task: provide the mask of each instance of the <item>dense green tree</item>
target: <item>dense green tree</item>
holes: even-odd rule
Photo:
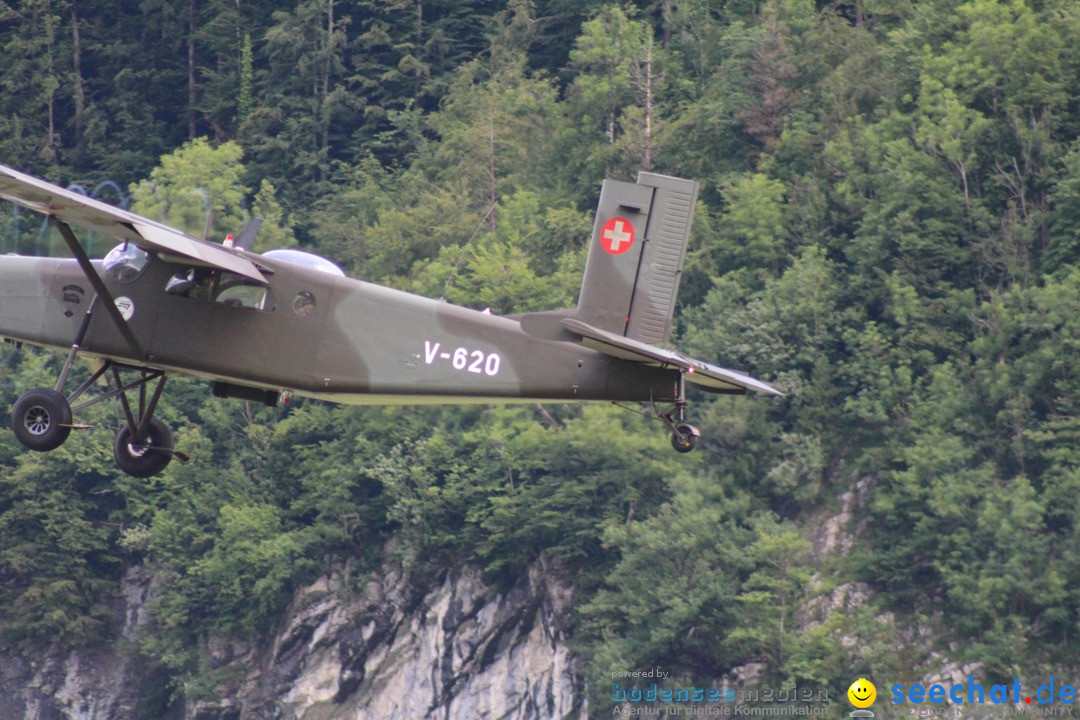
[[[32,167],[41,172],[51,170],[60,158],[62,123],[59,113],[60,91],[66,71],[64,45],[58,36],[66,3],[41,0],[23,3],[16,9],[6,5],[0,9],[0,22],[9,26],[0,50],[6,68],[0,81],[6,106],[0,120],[0,132],[4,138],[0,148],[0,154],[27,167]],[[16,104],[26,105],[19,109]]]
[[[132,211],[186,231],[192,235],[218,241],[227,233],[238,231],[246,220],[243,206],[245,190],[241,184],[244,169],[241,163],[242,148],[234,142],[227,142],[214,149],[204,137],[189,142],[173,153],[162,157],[161,165],[152,172],[150,178],[132,187]]]
[[[252,157],[253,167],[260,176],[269,178],[277,187],[288,187],[297,199],[309,200],[325,190],[333,159],[332,147],[344,113],[352,111],[354,102],[345,85],[348,16],[342,16],[340,7],[332,0],[307,0],[288,10],[274,11],[272,24],[266,31],[265,44],[269,65],[260,78],[261,92],[239,135]]]
[[[753,533],[739,518],[749,510],[746,496],[730,496],[720,485],[698,478],[679,476],[671,480],[673,495],[656,514],[630,522],[609,525],[604,537],[606,545],[619,550],[620,559],[607,578],[607,585],[581,611],[597,637],[592,659],[594,681],[618,667],[655,667],[659,662],[676,674],[721,673],[735,659],[723,653],[722,639],[735,627],[739,613],[739,588],[753,564],[742,550],[752,542]]]
[[[634,19],[618,6],[609,6],[584,24],[570,56],[570,65],[578,72],[568,91],[577,133],[573,138],[574,146],[588,148],[587,155],[579,160],[576,170],[584,176],[582,180],[597,181],[605,176],[632,177],[637,169],[652,169],[652,135],[657,121],[653,98],[657,92],[661,49],[655,46],[652,27],[646,22]]]
[[[118,532],[117,499],[109,490],[111,449],[106,437],[80,438],[49,454],[23,453],[11,433],[4,433],[0,446],[3,470],[0,474],[0,578],[0,595],[8,617],[2,634],[10,641],[29,636],[54,636],[73,643],[101,640],[112,622],[108,601],[124,566],[114,544]],[[6,351],[3,374],[9,379],[0,395],[8,408],[18,396],[14,390],[51,384],[59,365],[48,354],[31,354],[25,351]],[[91,422],[109,424],[111,413],[99,406],[88,418]]]
[[[670,456],[661,432],[622,410],[598,408],[341,408],[303,400],[281,410],[210,400],[204,382],[173,380],[161,411],[192,458],[145,482],[117,475],[108,460],[114,410],[97,406],[87,441],[36,457],[0,435],[0,588],[8,635],[89,639],[108,625],[107,599],[127,565],[153,567],[161,593],[142,647],[190,692],[214,693],[215,676],[203,644],[265,631],[294,588],[320,572],[360,573],[380,563],[387,539],[416,572],[472,561],[503,583],[541,556],[578,580],[576,642],[594,682],[610,670],[657,665],[704,684],[753,661],[775,682],[808,681],[841,693],[854,674],[874,673],[918,682],[941,667],[938,657],[981,662],[987,676],[1021,677],[1078,662],[1072,640],[1080,615],[1077,326],[1080,249],[1080,8],[1071,0],[641,2],[276,0],[86,4],[28,0],[0,4],[0,162],[88,188],[107,178],[133,190],[135,209],[216,241],[257,214],[267,220],[255,250],[296,243],[334,258],[357,276],[507,314],[574,304],[598,181],[650,168],[703,182],[673,341],[692,354],[776,382],[785,398],[726,398],[693,391],[695,421],[706,430],[697,456]],[[55,381],[56,358],[10,347],[0,361],[0,400]],[[50,250],[38,219],[4,209],[3,251]],[[844,530],[858,537],[849,554],[835,552]]]
[[[769,672],[782,676],[786,670],[785,666],[803,643],[795,615],[805,598],[811,575],[808,565],[810,544],[796,528],[777,523],[768,516],[759,516],[753,526],[755,536],[746,553],[755,568],[747,577],[736,600],[739,608],[739,625],[726,634],[725,643],[732,647],[734,656],[746,657],[765,664]]]

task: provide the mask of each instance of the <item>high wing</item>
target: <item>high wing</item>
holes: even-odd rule
[[[158,223],[22,173],[0,164],[0,198],[62,221],[101,233],[122,242],[130,242],[146,251],[173,257],[183,262],[217,268],[243,276],[265,285],[267,280],[255,263],[218,245],[194,238]]]
[[[718,393],[739,393],[752,390],[774,395],[783,395],[780,391],[741,372],[720,367],[635,340],[596,328],[573,318],[562,319],[563,327],[582,338],[583,344],[590,348],[614,357],[662,367],[675,368],[685,371],[684,377],[688,382]]]

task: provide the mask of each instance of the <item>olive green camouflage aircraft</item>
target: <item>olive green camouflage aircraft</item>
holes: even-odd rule
[[[17,439],[30,450],[47,451],[59,447],[76,428],[72,414],[102,400],[119,397],[126,420],[115,435],[114,456],[119,469],[138,478],[155,475],[177,456],[170,429],[153,415],[169,373],[211,379],[213,395],[275,404],[300,396],[351,404],[618,401],[651,403],[657,417],[670,427],[674,449],[685,453],[697,446],[699,430],[687,422],[686,381],[716,393],[779,392],[741,372],[722,368],[655,346],[668,338],[698,187],[696,182],[641,172],[636,183],[604,181],[577,308],[501,317],[349,278],[332,262],[297,249],[250,253],[258,219],[221,245],[198,238],[0,165],[0,197],[46,215],[61,234],[74,259],[0,255],[0,338],[69,352],[54,388],[30,389],[13,404],[12,426]],[[73,233],[72,224],[114,238],[119,244],[102,260],[91,260]],[[90,378],[65,394],[75,358],[90,362]]]

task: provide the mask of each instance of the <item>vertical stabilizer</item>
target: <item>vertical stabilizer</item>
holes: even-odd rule
[[[635,183],[605,180],[600,196],[582,288],[575,317],[591,326],[648,343],[662,342],[668,337],[699,185],[692,181],[642,172]]]

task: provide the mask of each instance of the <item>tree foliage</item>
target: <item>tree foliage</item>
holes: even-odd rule
[[[135,209],[200,235],[236,232],[253,214],[267,218],[258,248],[295,244],[333,257],[357,276],[507,314],[574,305],[598,180],[650,168],[703,182],[675,332],[679,348],[777,382],[784,399],[693,397],[705,438],[696,458],[671,457],[661,431],[620,410],[597,408],[348,409],[304,401],[279,411],[211,401],[202,382],[173,381],[161,412],[196,459],[145,483],[118,476],[109,464],[108,433],[97,430],[47,456],[28,455],[0,436],[0,589],[8,635],[91,639],[108,628],[108,599],[126,566],[152,566],[161,589],[144,649],[191,688],[210,675],[205,643],[265,631],[297,585],[327,569],[360,573],[378,565],[387,546],[417,569],[474,561],[501,583],[544,554],[578,581],[576,641],[595,688],[607,672],[659,665],[700,684],[754,661],[771,681],[815,683],[838,693],[859,673],[921,678],[938,652],[1002,678],[1078,662],[1072,640],[1080,615],[1080,547],[1077,542],[1080,262],[1080,11],[1071,0],[664,2],[377,2],[342,0],[171,3],[126,0],[93,8],[55,0],[0,4],[0,154],[5,164],[88,188],[106,177],[132,189]],[[9,347],[2,358],[2,408],[23,388],[51,384],[57,359]],[[821,553],[835,544],[819,530],[844,507],[858,541],[848,554]],[[5,224],[5,248],[33,246],[9,235],[37,231],[25,220]],[[910,628],[931,628],[933,648],[911,639]],[[117,419],[103,406],[93,420],[108,429]]]

